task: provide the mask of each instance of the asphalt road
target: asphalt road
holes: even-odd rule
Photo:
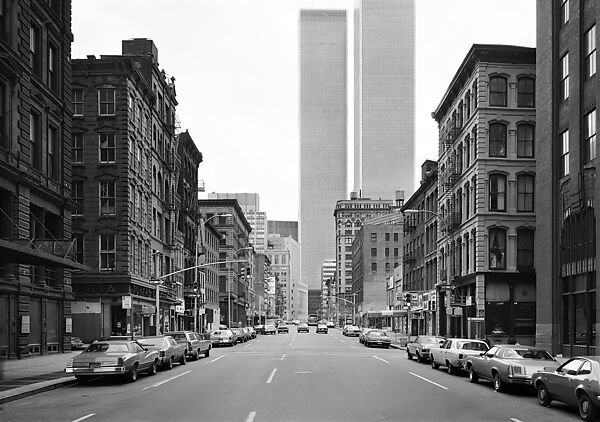
[[[496,393],[490,383],[470,384],[466,376],[451,376],[442,370],[433,370],[429,365],[407,360],[403,350],[366,348],[355,337],[346,338],[337,330],[330,330],[329,334],[316,334],[311,326],[311,332],[298,334],[291,328],[292,333],[266,336],[233,347],[212,349],[210,356],[153,376],[141,375],[136,383],[127,383],[117,380],[98,380],[86,385],[73,385],[5,404],[0,411],[0,421],[65,421],[69,422],[132,421],[225,421],[229,422],[334,421],[443,421],[566,422],[580,420],[576,410],[555,402],[550,409],[539,406],[534,392],[519,390],[507,393]]]

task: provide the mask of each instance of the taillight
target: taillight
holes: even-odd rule
[[[458,359],[460,360],[464,358],[464,356],[462,353],[458,355]]]
[[[124,365],[124,361],[122,357],[119,357],[117,361],[117,365],[122,366]]]
[[[165,355],[165,351],[161,350],[159,353],[160,358],[161,357],[164,357]]]

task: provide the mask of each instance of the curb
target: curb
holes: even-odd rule
[[[402,350],[406,350],[404,349],[406,348],[399,345],[392,343],[390,346],[393,348]]]
[[[26,397],[48,391],[68,385],[76,383],[76,379],[73,377],[63,377],[57,379],[35,383],[0,392],[0,405]]]

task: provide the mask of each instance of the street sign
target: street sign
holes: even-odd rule
[[[130,296],[122,296],[122,309],[131,309],[132,307],[132,297]]]

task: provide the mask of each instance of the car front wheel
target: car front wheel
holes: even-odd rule
[[[416,355],[418,364],[419,363],[422,363],[423,361],[423,359],[419,353],[417,351]]]
[[[537,386],[537,393],[538,401],[540,405],[545,407],[549,407],[552,400],[552,398],[544,383],[540,382]]]
[[[433,369],[437,369],[439,368],[439,364],[434,360],[433,356],[431,356],[431,366]]]
[[[170,356],[168,360],[165,364],[165,368],[170,370],[171,369],[173,368],[173,358],[171,357]]]
[[[578,403],[578,408],[581,419],[585,421],[592,421],[596,420],[598,414],[598,410],[592,402],[587,394],[583,393],[579,398]]]
[[[151,376],[156,374],[157,370],[157,363],[158,362],[154,361],[148,370],[148,374],[151,375]]]
[[[469,365],[468,368],[469,377],[469,381],[472,383],[477,383],[479,379],[479,378],[474,369],[472,365]]]
[[[187,362],[186,353],[183,353],[181,358],[179,362],[181,366],[182,365],[185,365]]]
[[[127,380],[132,383],[136,381],[138,377],[138,366],[137,364],[138,363],[134,364],[131,370],[127,376]]]
[[[210,348],[206,350],[204,354],[205,357],[208,358],[210,354]]]

